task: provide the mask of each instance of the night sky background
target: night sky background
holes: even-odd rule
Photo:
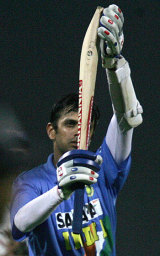
[[[123,54],[130,64],[133,81],[137,96],[144,110],[144,123],[134,131],[131,172],[117,202],[118,221],[117,236],[117,256],[160,256],[159,229],[159,189],[160,185],[159,148],[160,139],[159,134],[159,109],[160,53],[160,40],[159,36],[160,26],[160,1],[125,0],[115,1],[74,1],[47,1],[39,1],[7,0],[0,2],[0,101],[8,105],[14,112],[21,128],[25,133],[30,146],[29,153],[24,169],[30,168],[46,161],[48,154],[52,152],[52,145],[46,134],[46,125],[49,119],[52,104],[67,93],[78,92],[79,62],[82,43],[87,28],[97,5],[106,7],[110,4],[114,3],[120,6],[125,16],[124,31],[125,38]],[[100,146],[112,115],[111,101],[108,93],[106,75],[99,62],[96,86],[95,100],[99,107],[101,114],[101,118],[91,148],[93,150]]]

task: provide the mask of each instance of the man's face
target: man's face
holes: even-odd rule
[[[70,111],[72,112],[62,114],[57,123],[57,130],[54,130],[54,129],[51,123],[48,123],[47,128],[47,132],[50,139],[53,140],[54,152],[54,163],[56,164],[59,159],[62,155],[68,151],[75,149],[77,149],[78,126],[78,113],[74,111]],[[92,137],[93,133],[93,121],[91,124],[90,134],[90,138]]]
[[[58,121],[57,126],[57,131],[55,132],[54,145],[54,151],[61,155],[68,151],[75,149],[77,149],[77,144],[78,126],[78,113],[76,112],[71,111],[71,112],[62,115]]]

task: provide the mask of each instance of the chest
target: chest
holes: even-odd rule
[[[111,195],[106,191],[106,196],[103,195],[98,185],[94,185],[92,186],[87,186],[85,187],[83,211],[82,220],[83,227],[85,227],[91,224],[92,223],[96,223],[96,226],[100,225],[100,224],[99,220],[104,218],[106,216],[114,215],[114,211],[113,200],[111,199]],[[74,192],[73,194],[69,200],[66,200],[61,203],[56,209],[53,213],[52,216],[53,219],[57,229],[59,230],[64,229],[72,229],[72,225],[74,208]]]

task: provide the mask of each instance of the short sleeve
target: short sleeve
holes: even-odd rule
[[[114,188],[116,195],[121,190],[126,180],[130,170],[131,162],[131,155],[129,155],[127,159],[124,161],[118,166],[113,157],[106,143],[105,138],[101,147],[97,152],[97,154],[99,154],[102,156],[103,160],[102,166],[101,168],[100,179],[104,180],[104,182],[108,184]]]
[[[24,239],[25,239],[28,234],[29,233],[23,233],[19,231],[16,227],[14,223],[14,218],[19,209],[29,202],[35,198],[40,195],[39,190],[38,192],[37,186],[33,186],[30,179],[28,179],[25,175],[21,175],[21,176],[17,178],[13,184],[12,191],[11,207],[10,212],[10,216],[12,232],[12,235],[15,240],[20,241]]]

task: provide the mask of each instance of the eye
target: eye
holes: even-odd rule
[[[73,127],[77,125],[77,121],[73,120],[66,120],[65,125],[65,126],[69,127]]]

